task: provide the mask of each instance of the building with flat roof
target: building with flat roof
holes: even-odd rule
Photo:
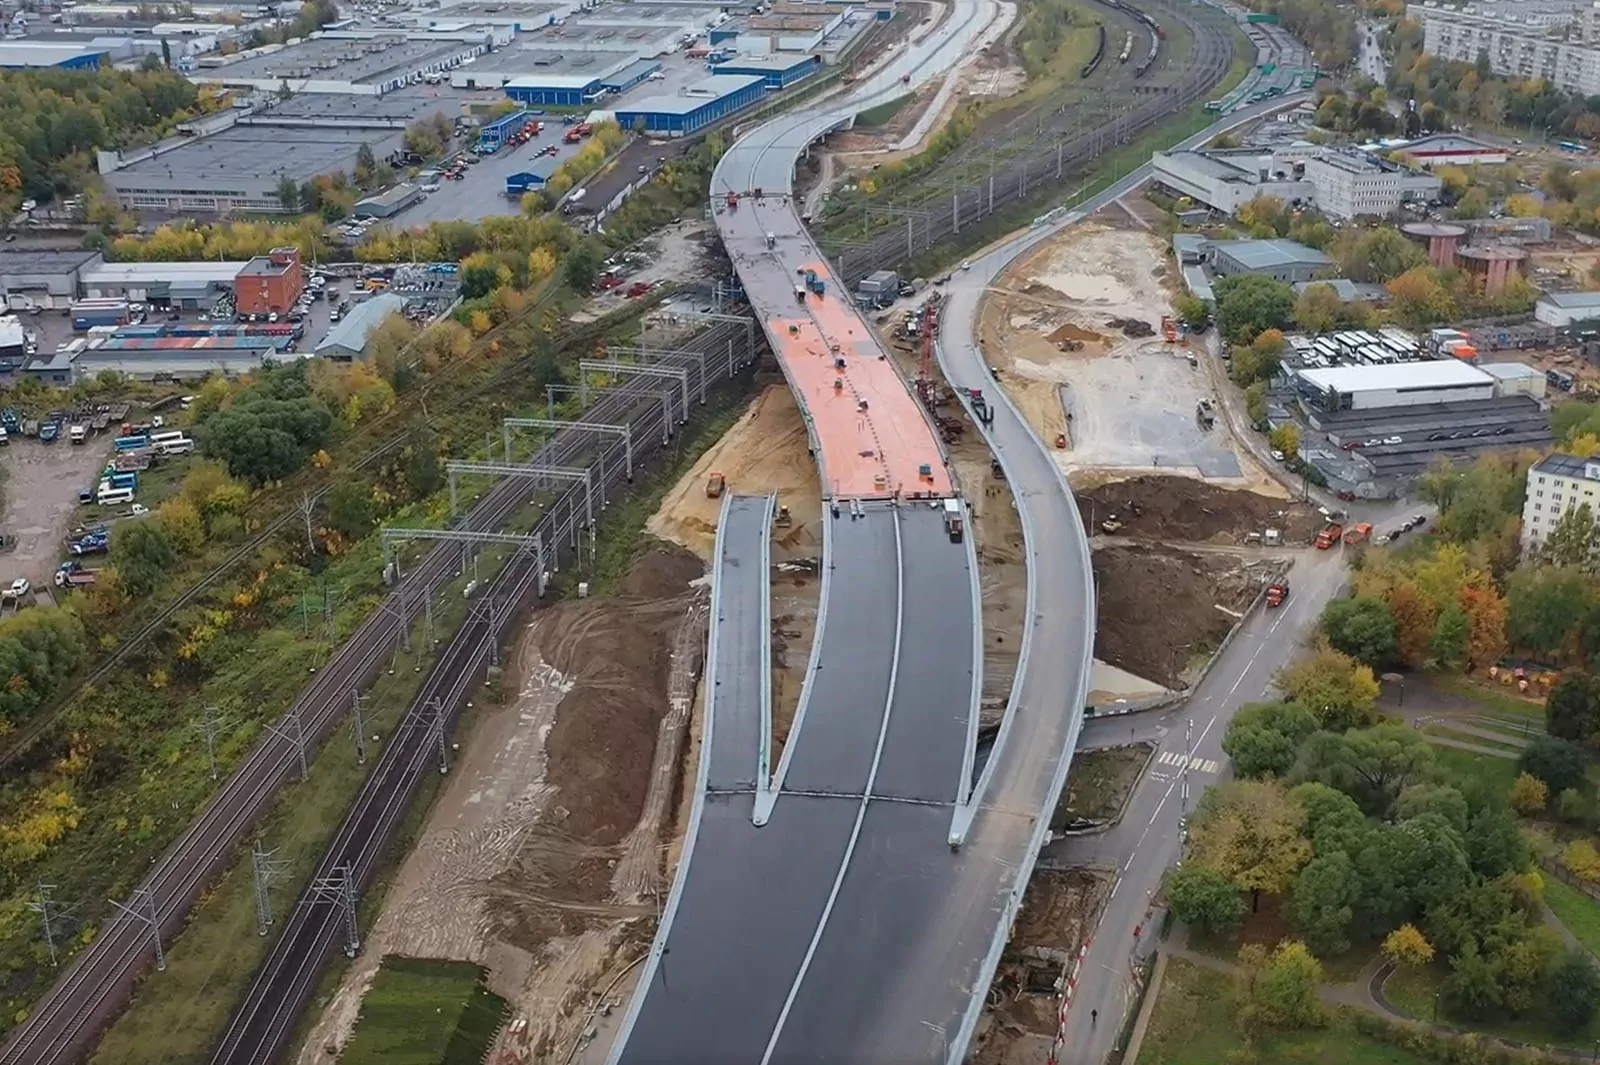
[[[267,255],[254,257],[245,264],[236,275],[233,287],[237,312],[243,314],[286,314],[300,298],[305,286],[305,273],[298,248],[288,246],[272,249]]]
[[[1548,293],[1539,298],[1534,308],[1534,317],[1537,322],[1558,328],[1567,328],[1579,322],[1600,319],[1600,292],[1570,292],[1566,293]]]
[[[232,291],[234,280],[247,263],[238,261],[101,263],[81,273],[84,298],[114,298],[191,308],[209,307],[220,294]]]
[[[422,81],[427,75],[448,72],[487,50],[487,37],[464,34],[460,40],[444,34],[386,32],[324,31],[286,45],[271,45],[203,66],[190,75],[195,82],[276,92],[286,85],[292,92],[378,95]]]
[[[1367,303],[1380,304],[1388,301],[1389,293],[1384,285],[1372,283],[1363,283],[1343,278],[1332,278],[1322,280],[1299,282],[1293,285],[1297,295],[1303,294],[1306,290],[1314,285],[1325,285],[1331,288],[1343,303]]]
[[[1570,22],[1565,39],[1542,25],[1529,25],[1510,12],[1488,15],[1420,5],[1416,11],[1423,24],[1425,54],[1471,64],[1484,54],[1493,73],[1504,77],[1546,81],[1556,89],[1584,96],[1600,94],[1600,17],[1592,8],[1573,7],[1565,21]]]
[[[1156,152],[1152,158],[1152,175],[1155,182],[1178,195],[1187,196],[1209,207],[1227,214],[1233,214],[1246,203],[1260,196],[1272,196],[1287,204],[1314,201],[1315,187],[1300,178],[1294,169],[1278,164],[1270,152],[1246,150]]]
[[[507,176],[505,180],[505,191],[508,196],[519,196],[527,192],[540,190],[561,165],[561,160],[554,157],[544,157],[535,160],[523,169]]]
[[[821,57],[814,55],[795,56],[791,55],[774,55],[765,57],[741,58],[713,66],[718,75],[750,75],[762,77],[767,90],[780,90],[820,71],[822,64]]]
[[[100,253],[91,251],[0,250],[0,293],[4,296],[5,306],[11,310],[52,309],[69,307],[81,288],[83,272],[104,262]]]
[[[1399,153],[1417,165],[1430,169],[1440,166],[1464,166],[1504,164],[1510,157],[1506,149],[1454,133],[1439,133],[1387,146],[1391,150]]]
[[[344,319],[335,325],[314,349],[316,356],[336,361],[349,362],[364,356],[367,338],[389,315],[403,312],[406,301],[401,297],[387,293],[382,293],[355,306]]]
[[[256,372],[274,355],[271,344],[251,343],[252,338],[208,338],[216,343],[183,347],[124,347],[112,342],[85,348],[72,360],[72,373],[77,380],[92,379],[101,372],[111,370],[131,380],[148,381],[196,381],[214,375],[233,377]]]
[[[1326,411],[1356,411],[1396,407],[1488,400],[1496,397],[1496,377],[1455,358],[1431,361],[1335,367],[1323,369],[1292,369],[1288,371],[1300,395],[1311,405]]]
[[[59,44],[24,40],[0,42],[0,69],[33,69],[46,68],[69,69],[97,69],[107,61],[107,50],[86,44]]]
[[[1321,251],[1288,239],[1208,241],[1211,266],[1216,274],[1223,277],[1244,274],[1267,276],[1289,284],[1313,280],[1333,269],[1333,259]]]
[[[390,218],[423,199],[425,194],[419,186],[409,183],[401,183],[379,193],[362,199],[355,204],[353,212],[357,217],[382,218]]]
[[[648,97],[632,101],[615,111],[617,122],[624,130],[638,130],[659,135],[680,136],[691,134],[758,101],[766,92],[764,77],[757,75],[711,75],[686,87],[677,95]]]
[[[1521,532],[1522,546],[1525,551],[1536,551],[1541,547],[1562,515],[1582,504],[1588,503],[1592,515],[1600,515],[1600,458],[1584,458],[1558,453],[1546,456],[1533,465],[1527,474]]]
[[[1412,171],[1407,168],[1359,151],[1347,150],[1324,150],[1307,156],[1304,161],[1305,178],[1316,188],[1316,204],[1323,213],[1335,218],[1348,219],[1363,216],[1390,216],[1405,202],[1436,200],[1442,189],[1441,179],[1429,173]]]
[[[452,25],[463,21],[481,25],[504,26],[515,32],[529,32],[571,12],[574,5],[570,3],[525,2],[507,3],[500,0],[470,0],[470,2],[449,5],[420,14],[417,21],[422,26],[433,28]]]
[[[52,352],[27,357],[20,369],[21,373],[47,386],[66,387],[72,383],[74,371],[73,366],[79,350],[65,347]]]
[[[632,66],[636,60],[626,53],[582,53],[562,57],[561,62],[537,73],[512,78],[504,83],[504,90],[509,98],[527,106],[579,107],[593,103],[607,93],[606,81]]]
[[[1496,379],[1496,395],[1501,397],[1521,395],[1541,399],[1547,394],[1549,382],[1545,374],[1538,369],[1524,363],[1512,362],[1480,363],[1478,368]]]
[[[628,52],[566,52],[547,46],[529,46],[520,40],[510,46],[494,50],[456,69],[451,76],[451,86],[460,89],[501,89],[512,83],[528,79],[531,84],[542,78],[586,76],[591,80],[603,80],[628,67],[636,58]]]

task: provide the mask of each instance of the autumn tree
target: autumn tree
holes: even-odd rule
[[[1239,960],[1238,1019],[1240,1027],[1248,1031],[1300,1029],[1317,1025],[1322,1015],[1317,990],[1323,978],[1322,967],[1304,944],[1296,941],[1283,941],[1269,954],[1258,945],[1249,945],[1241,949]]]
[[[1301,835],[1306,813],[1281,784],[1270,781],[1233,781],[1213,786],[1202,795],[1191,822],[1191,860],[1221,873],[1241,889],[1251,892],[1254,909],[1262,892],[1279,894],[1287,890],[1300,870],[1312,856],[1309,842]]]
[[[1334,287],[1330,284],[1318,283],[1309,286],[1301,292],[1296,300],[1293,313],[1295,320],[1304,331],[1315,334],[1330,332],[1338,327],[1344,315],[1344,304]]]
[[[1302,658],[1279,670],[1273,682],[1291,700],[1303,706],[1315,716],[1321,728],[1339,731],[1367,724],[1375,718],[1379,684],[1371,668],[1332,647],[1321,646],[1311,655]]]
[[[1511,786],[1510,799],[1512,807],[1523,816],[1532,816],[1544,811],[1548,802],[1549,792],[1548,785],[1541,779],[1526,772],[1522,772],[1516,778]]]
[[[1454,303],[1449,294],[1435,279],[1431,267],[1417,267],[1390,280],[1386,287],[1390,295],[1390,306],[1397,320],[1408,328],[1419,330],[1452,317],[1455,312]]]
[[[1484,667],[1497,661],[1506,652],[1506,630],[1507,616],[1505,599],[1492,586],[1463,588],[1459,597],[1459,604],[1468,620],[1467,665],[1468,670]]]
[[[1293,456],[1298,455],[1300,448],[1300,435],[1298,426],[1291,422],[1286,422],[1273,429],[1269,435],[1269,441],[1271,448],[1286,456]]]
[[[1384,938],[1381,949],[1385,958],[1395,966],[1419,969],[1433,960],[1435,954],[1434,947],[1415,925],[1408,922],[1403,924]]]
[[[1579,879],[1592,883],[1600,882],[1600,854],[1589,839],[1578,839],[1569,843],[1561,852],[1561,865]]]

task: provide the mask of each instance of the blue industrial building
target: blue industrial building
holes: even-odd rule
[[[762,77],[767,90],[779,90],[804,79],[818,72],[823,64],[819,55],[788,56],[772,55],[765,57],[741,59],[715,65],[712,69],[719,75],[749,75]]]
[[[0,69],[33,69],[44,68],[93,70],[110,63],[108,53],[84,45],[51,43],[32,41],[11,41],[0,45]]]
[[[717,74],[706,77],[686,87],[677,95],[665,95],[643,98],[615,111],[617,122],[624,129],[670,136],[689,135],[758,101],[766,93],[765,80],[762,76]]]
[[[504,86],[508,97],[521,104],[537,106],[580,107],[594,103],[604,92],[601,77],[589,75],[541,75],[513,79]]]
[[[480,128],[478,142],[480,147],[497,150],[534,120],[532,113],[526,110],[520,110]]]
[[[561,164],[557,158],[545,157],[536,160],[524,170],[508,175],[505,181],[505,191],[508,196],[519,196],[527,192],[541,189]]]
[[[662,66],[661,62],[651,59],[640,59],[616,72],[601,79],[600,84],[604,91],[617,94],[623,93],[642,83],[652,74],[660,70]]]

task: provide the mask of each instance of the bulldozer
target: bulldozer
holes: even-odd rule
[[[720,498],[724,491],[726,482],[724,474],[713,470],[709,475],[705,490],[707,498]]]

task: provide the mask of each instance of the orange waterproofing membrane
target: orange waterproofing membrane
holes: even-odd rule
[[[899,496],[903,498],[947,497],[955,494],[938,439],[913,394],[856,311],[842,295],[824,262],[809,263],[796,274],[796,286],[803,284],[806,269],[826,280],[825,295],[806,294],[803,317],[773,319],[768,322],[776,353],[813,424],[827,481],[824,492],[837,498]],[[797,299],[795,312],[803,311]]]

